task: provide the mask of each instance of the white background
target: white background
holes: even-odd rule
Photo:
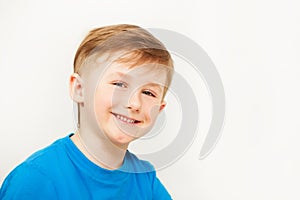
[[[202,46],[216,65],[224,84],[226,96],[226,119],[222,137],[214,151],[204,160],[198,160],[199,152],[209,125],[210,112],[207,92],[202,81],[195,79],[192,74],[186,73],[186,78],[190,80],[199,102],[200,113],[199,133],[193,144],[183,157],[169,167],[157,173],[175,199],[234,200],[293,200],[300,199],[299,187],[300,183],[300,144],[299,128],[300,42],[300,7],[297,0],[280,0],[241,1],[236,0],[218,1],[165,1],[65,1],[58,0],[46,1],[30,0],[26,1],[0,0],[0,104],[1,108],[0,129],[0,182],[19,163],[32,153],[74,130],[72,103],[68,94],[68,79],[72,71],[72,64],[75,52],[80,42],[90,29],[108,24],[129,23],[136,24],[146,28],[160,28],[169,29],[184,34]],[[177,104],[170,99],[170,107],[166,111],[167,116]],[[179,65],[176,69],[184,71]]]

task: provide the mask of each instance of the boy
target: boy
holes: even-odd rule
[[[173,68],[173,63],[170,55],[162,43],[145,30],[137,26],[124,24],[104,27],[92,30],[83,41],[76,52],[74,63],[74,72],[70,78],[70,96],[78,106],[78,128],[76,132],[56,141],[51,145],[35,153],[12,171],[5,180],[0,190],[0,199],[109,199],[172,199],[167,191],[156,176],[155,170],[149,162],[141,160],[127,150],[128,145],[134,140],[141,137],[149,131],[154,124],[157,116],[165,106],[164,97],[172,78]]]

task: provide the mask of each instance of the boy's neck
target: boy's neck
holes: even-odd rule
[[[103,135],[98,133],[99,134],[91,134],[88,132],[83,131],[82,129],[78,129],[75,134],[70,138],[73,142],[82,153],[92,162],[100,167],[111,170],[114,170],[119,168],[122,166],[123,162],[127,149],[127,148],[122,149],[118,147],[111,142]]]

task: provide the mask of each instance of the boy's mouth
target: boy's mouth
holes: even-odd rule
[[[131,124],[136,124],[142,122],[140,121],[132,118],[126,117],[126,116],[114,113],[112,113],[117,119],[123,122]]]

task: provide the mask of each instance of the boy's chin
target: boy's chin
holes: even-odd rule
[[[134,126],[122,123],[118,123],[117,126],[117,127],[120,131],[121,132],[126,136],[130,138],[132,138],[132,140],[135,140],[140,138],[146,135],[153,127],[154,126],[138,126],[134,125]]]
[[[125,150],[131,142],[137,139],[137,138],[127,135],[123,133],[121,133],[115,136],[111,137],[110,138],[111,142],[117,146],[118,147]]]

